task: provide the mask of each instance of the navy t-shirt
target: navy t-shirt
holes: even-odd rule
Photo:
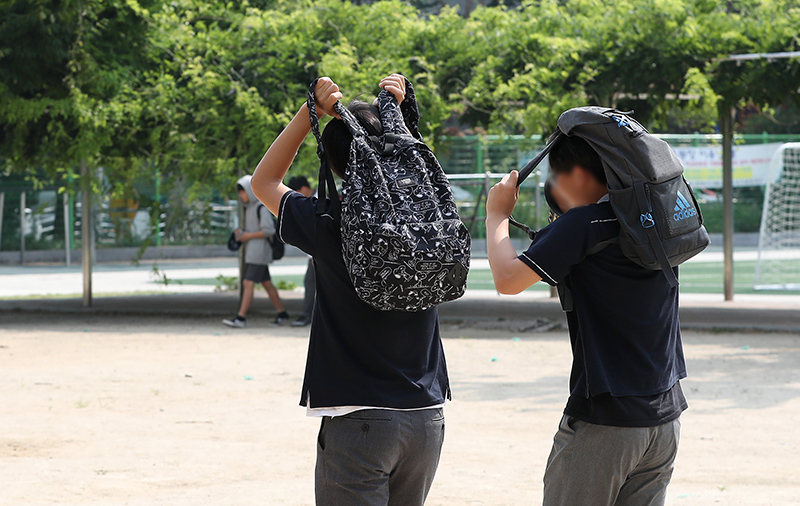
[[[570,384],[571,397],[566,413],[589,422],[610,425],[647,426],[665,422],[677,417],[687,407],[678,381],[686,376],[678,316],[678,289],[670,287],[662,271],[645,269],[626,258],[618,244],[612,243],[596,252],[597,246],[618,236],[619,224],[609,202],[573,208],[539,232],[529,249],[518,257],[550,285],[563,284],[572,294],[574,309],[567,314],[573,357]]]
[[[405,409],[422,408],[444,403],[450,392],[444,353],[439,332],[437,308],[419,312],[379,311],[361,300],[356,293],[343,260],[338,217],[327,214],[316,216],[316,197],[306,197],[291,190],[281,200],[276,231],[279,238],[311,255],[316,277],[316,297],[304,380],[300,404],[312,408],[346,406],[366,406]]]

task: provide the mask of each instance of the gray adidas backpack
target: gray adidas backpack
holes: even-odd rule
[[[340,214],[342,254],[355,290],[360,299],[380,310],[420,311],[460,297],[464,294],[470,261],[470,235],[459,216],[448,180],[432,151],[422,140],[418,130],[419,113],[412,85],[406,80],[406,96],[401,106],[389,92],[382,90],[377,98],[383,132],[379,137],[370,136],[348,109],[338,102],[333,106],[353,136],[348,164],[344,171],[341,205],[321,141],[314,97],[315,81],[310,84],[308,105],[312,130],[318,142],[318,154],[321,160],[317,214]]]
[[[684,262],[704,250],[710,243],[694,193],[683,176],[684,166],[666,142],[652,135],[628,113],[597,106],[572,108],[562,114],[558,121],[558,135],[530,162],[520,171],[519,184],[525,179],[563,136],[577,136],[586,140],[602,159],[608,183],[610,203],[620,223],[619,246],[628,258],[645,268],[663,271],[671,286],[677,286],[678,281],[672,268]],[[512,219],[512,224],[520,225]],[[531,230],[522,225],[527,232]]]

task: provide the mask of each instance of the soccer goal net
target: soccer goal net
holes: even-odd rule
[[[800,143],[789,143],[781,146],[775,154],[771,162],[770,177],[766,192],[759,236],[759,244],[754,283],[755,289],[771,289],[800,290]]]

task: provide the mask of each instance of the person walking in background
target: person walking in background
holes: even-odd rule
[[[236,237],[238,241],[242,242],[245,249],[245,271],[241,304],[237,315],[230,319],[224,319],[223,323],[229,327],[238,328],[246,328],[246,316],[254,297],[255,284],[261,282],[278,314],[273,323],[280,324],[287,322],[289,318],[278,292],[271,280],[268,264],[273,261],[273,253],[268,238],[276,233],[274,220],[267,209],[256,199],[251,187],[251,176],[247,175],[237,180],[237,191],[244,208],[244,221],[242,225],[236,232]]]
[[[316,279],[313,261],[313,257],[309,256],[307,270],[304,279],[304,303],[302,313],[292,324],[293,327],[301,327],[309,325],[312,317],[316,292]],[[303,176],[293,176],[289,181],[287,186],[305,197],[310,197],[314,196],[316,192],[312,189],[307,178]]]

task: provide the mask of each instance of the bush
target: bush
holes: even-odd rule
[[[758,233],[760,226],[764,197],[763,189],[759,187],[753,188],[734,188],[734,233]],[[723,205],[721,201],[705,202],[701,201],[700,206],[706,228],[709,233],[723,233]]]

